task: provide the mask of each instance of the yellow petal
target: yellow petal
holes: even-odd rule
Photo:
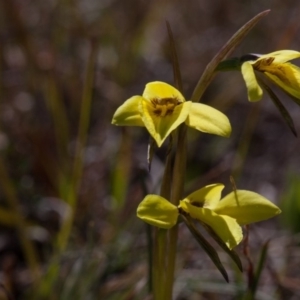
[[[175,88],[167,83],[157,81],[155,82],[151,82],[146,85],[143,95],[143,97],[149,100],[151,100],[157,98],[175,98],[181,102],[184,102],[185,100],[182,94]]]
[[[139,108],[139,104],[143,98],[140,96],[133,96],[122,104],[116,111],[114,115],[112,120],[112,124],[116,125],[125,126],[144,126],[144,124],[140,115]]]
[[[236,220],[230,217],[222,215],[217,214],[209,209],[196,207],[190,204],[186,201],[180,201],[180,207],[193,218],[198,220],[210,226],[214,231],[230,249],[234,248],[236,246],[241,242],[243,237],[242,230]]]
[[[265,72],[265,75],[269,77],[272,81],[289,94],[299,99],[300,99],[300,68],[292,64],[288,63],[283,63],[285,64],[272,64],[269,69]]]
[[[170,133],[186,120],[187,117],[190,110],[191,102],[189,101],[183,103],[176,106],[171,114],[164,116],[165,117],[154,115],[153,108],[151,102],[146,100],[142,100],[139,107],[142,119],[148,131],[153,138],[156,142],[159,148]]]
[[[236,219],[239,224],[243,225],[264,220],[268,219],[277,215],[282,212],[280,209],[266,198],[256,193],[250,191],[242,190],[237,190],[237,198],[234,192],[230,193],[220,201],[214,211],[218,214],[226,215]]]
[[[257,82],[253,68],[251,63],[247,61],[242,64],[241,70],[244,80],[245,81],[248,93],[248,100],[252,102],[257,101],[259,101],[262,97],[263,93],[261,88],[260,87]]]
[[[184,200],[195,206],[213,209],[215,207],[216,207],[221,198],[221,193],[224,188],[224,184],[217,184],[219,183],[215,184],[208,185],[198,190],[187,196]]]
[[[281,51],[276,51],[271,53],[260,56],[258,60],[257,58],[257,61],[267,58],[273,57],[274,59],[274,63],[284,63],[286,62],[300,57],[300,52],[292,50],[279,50]]]
[[[147,195],[144,199],[139,205],[137,209],[137,216],[144,221],[149,224],[161,228],[168,229],[172,227],[176,224],[178,216],[178,208],[172,204],[164,198],[158,195]]]
[[[224,114],[217,110],[207,105],[199,103],[192,103],[192,105],[187,119],[186,120],[186,125],[200,131],[207,133],[214,134],[226,137],[229,137],[231,133],[231,127],[230,123],[228,119]]]

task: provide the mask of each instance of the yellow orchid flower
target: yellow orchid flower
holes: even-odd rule
[[[288,62],[289,61],[300,57],[300,52],[291,50],[282,50],[259,56],[253,55],[249,55],[252,56],[254,60],[248,60],[244,62],[241,67],[241,71],[248,90],[248,97],[249,101],[257,101],[261,99],[263,94],[262,90],[257,81],[254,71],[258,71],[263,73],[274,83],[278,86],[284,91],[293,97],[300,99],[300,68]]]
[[[194,192],[181,201],[178,207],[172,204],[167,200],[160,196],[156,195],[148,195],[139,205],[137,211],[137,216],[147,223],[161,228],[168,229],[174,226],[177,222],[179,214],[186,214],[195,219],[209,226],[231,250],[240,243],[243,237],[241,225],[257,222],[268,219],[277,215],[281,212],[279,208],[271,202],[259,194],[245,190],[238,190],[229,194],[221,200],[221,193],[224,187],[224,184],[211,184]]]
[[[156,142],[159,148],[170,133],[180,125],[185,122],[187,126],[191,127],[200,131],[227,137],[231,134],[231,126],[229,120],[224,114],[208,105],[186,101],[182,94],[178,90],[165,82],[149,82],[146,86],[142,96],[134,96],[130,98],[118,108],[113,117],[111,124],[123,126],[144,126]]]

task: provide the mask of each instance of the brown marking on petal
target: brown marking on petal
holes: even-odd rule
[[[292,76],[292,78],[290,78],[292,74],[287,74],[288,69],[288,64],[284,63],[273,63],[275,58],[273,57],[269,57],[256,62],[253,66],[255,70],[257,70],[261,72],[267,72],[275,76],[285,84],[288,85],[292,85],[293,77],[295,76]]]
[[[265,63],[268,65],[271,65],[275,59],[275,57],[269,57],[265,59]]]
[[[153,114],[154,114],[159,117],[164,117],[172,114],[173,113],[176,106],[181,104],[182,102],[178,99],[176,97],[172,98],[173,97],[168,97],[166,98],[154,98],[150,100],[153,107]]]
[[[180,207],[178,207],[178,211],[180,215],[181,214],[185,216],[190,216],[188,215],[190,214],[185,211]]]
[[[153,113],[157,116],[160,116],[162,112],[162,110],[158,108],[154,110],[153,109]]]
[[[269,58],[262,59],[253,64],[254,69],[258,70],[259,71],[265,71],[266,68],[272,64],[275,59],[275,57],[267,57]]]
[[[191,206],[192,205],[196,207],[203,207],[203,203],[198,202],[194,201],[195,202],[191,202]]]
[[[287,85],[292,85],[292,80],[294,77],[294,75],[292,74],[288,74],[286,68],[284,66],[280,65],[276,66],[276,68],[273,68],[269,70],[264,71],[269,73],[277,77],[284,83]]]

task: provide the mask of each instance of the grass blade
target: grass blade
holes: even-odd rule
[[[254,298],[255,294],[255,293],[257,289],[259,280],[267,257],[267,253],[269,245],[269,241],[267,241],[263,246],[260,256],[259,262],[256,270],[254,276],[254,280],[253,285],[251,288],[253,295]]]
[[[267,253],[269,245],[269,241],[267,241],[263,246],[261,251],[259,261],[254,275],[253,276],[253,281],[252,281],[250,286],[249,286],[247,291],[243,298],[243,300],[255,300],[256,298],[255,296],[257,289],[259,281],[267,256]]]

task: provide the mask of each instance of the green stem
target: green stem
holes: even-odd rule
[[[153,290],[153,250],[152,230],[152,226],[149,225],[149,224],[146,224],[146,230],[148,246],[147,248],[148,252],[148,293],[151,294]]]
[[[183,123],[180,127],[178,131],[178,136],[176,152],[175,160],[174,165],[172,185],[173,189],[172,190],[171,201],[174,205],[179,206],[179,202],[183,195],[185,174],[186,168],[186,127]],[[178,224],[169,231],[169,237],[168,252],[166,273],[165,296],[166,300],[172,299],[172,295],[174,278],[176,257],[177,250],[178,228]]]
[[[166,244],[167,234],[167,230],[159,228],[157,233],[158,241],[157,256],[158,254],[158,274],[157,279],[158,295],[157,300],[162,299],[166,299],[165,296],[165,285],[164,285],[166,278],[166,248],[167,242]]]
[[[167,299],[164,294],[165,293],[166,265],[166,255],[168,231],[161,229],[156,229],[154,238],[153,259],[153,292],[155,300]],[[166,159],[166,164],[163,177],[162,182],[160,193],[161,196],[167,199],[170,199],[171,195],[172,168],[173,157],[173,153],[171,152],[172,146],[172,140],[169,145],[168,153]]]

